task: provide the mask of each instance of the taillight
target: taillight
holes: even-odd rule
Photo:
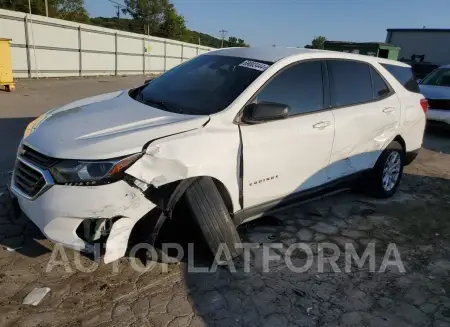
[[[428,100],[426,99],[421,99],[420,102],[420,104],[425,114],[426,112],[427,114],[428,108],[429,107]]]

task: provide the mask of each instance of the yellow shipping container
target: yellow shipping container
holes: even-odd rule
[[[15,91],[15,84],[13,80],[12,65],[11,56],[10,43],[11,39],[0,38],[0,84],[5,86],[6,91]]]

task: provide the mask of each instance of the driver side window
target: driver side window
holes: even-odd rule
[[[290,109],[289,114],[290,116],[312,112],[320,110],[324,108],[324,97],[322,73],[322,66],[320,61],[309,61],[293,65],[285,69],[276,75],[256,96],[256,103],[263,102],[273,102],[288,105]]]

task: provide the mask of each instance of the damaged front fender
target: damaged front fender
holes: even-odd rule
[[[238,126],[221,126],[211,127],[209,124],[203,128],[194,130],[180,134],[169,136],[151,143],[142,157],[127,169],[126,173],[141,182],[158,189],[175,182],[208,176],[220,182],[230,197],[230,211],[234,212],[240,209],[239,196],[239,182],[240,142]]]
[[[189,174],[189,168],[181,162],[177,160],[158,157],[157,153],[160,148],[156,148],[153,152],[149,153],[148,152],[132,166],[127,170],[127,174],[132,176],[141,181],[144,181],[149,184],[157,187],[179,180],[185,179]]]

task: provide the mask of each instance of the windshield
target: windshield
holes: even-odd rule
[[[172,112],[194,115],[209,115],[222,111],[244,91],[271,63],[260,61],[254,61],[243,58],[214,55],[202,55],[174,68],[142,87],[136,92],[131,92],[130,96],[139,101]]]
[[[421,84],[427,85],[431,85],[442,86],[450,87],[450,68],[440,68],[442,69],[437,69],[435,70],[426,77],[423,80]]]

